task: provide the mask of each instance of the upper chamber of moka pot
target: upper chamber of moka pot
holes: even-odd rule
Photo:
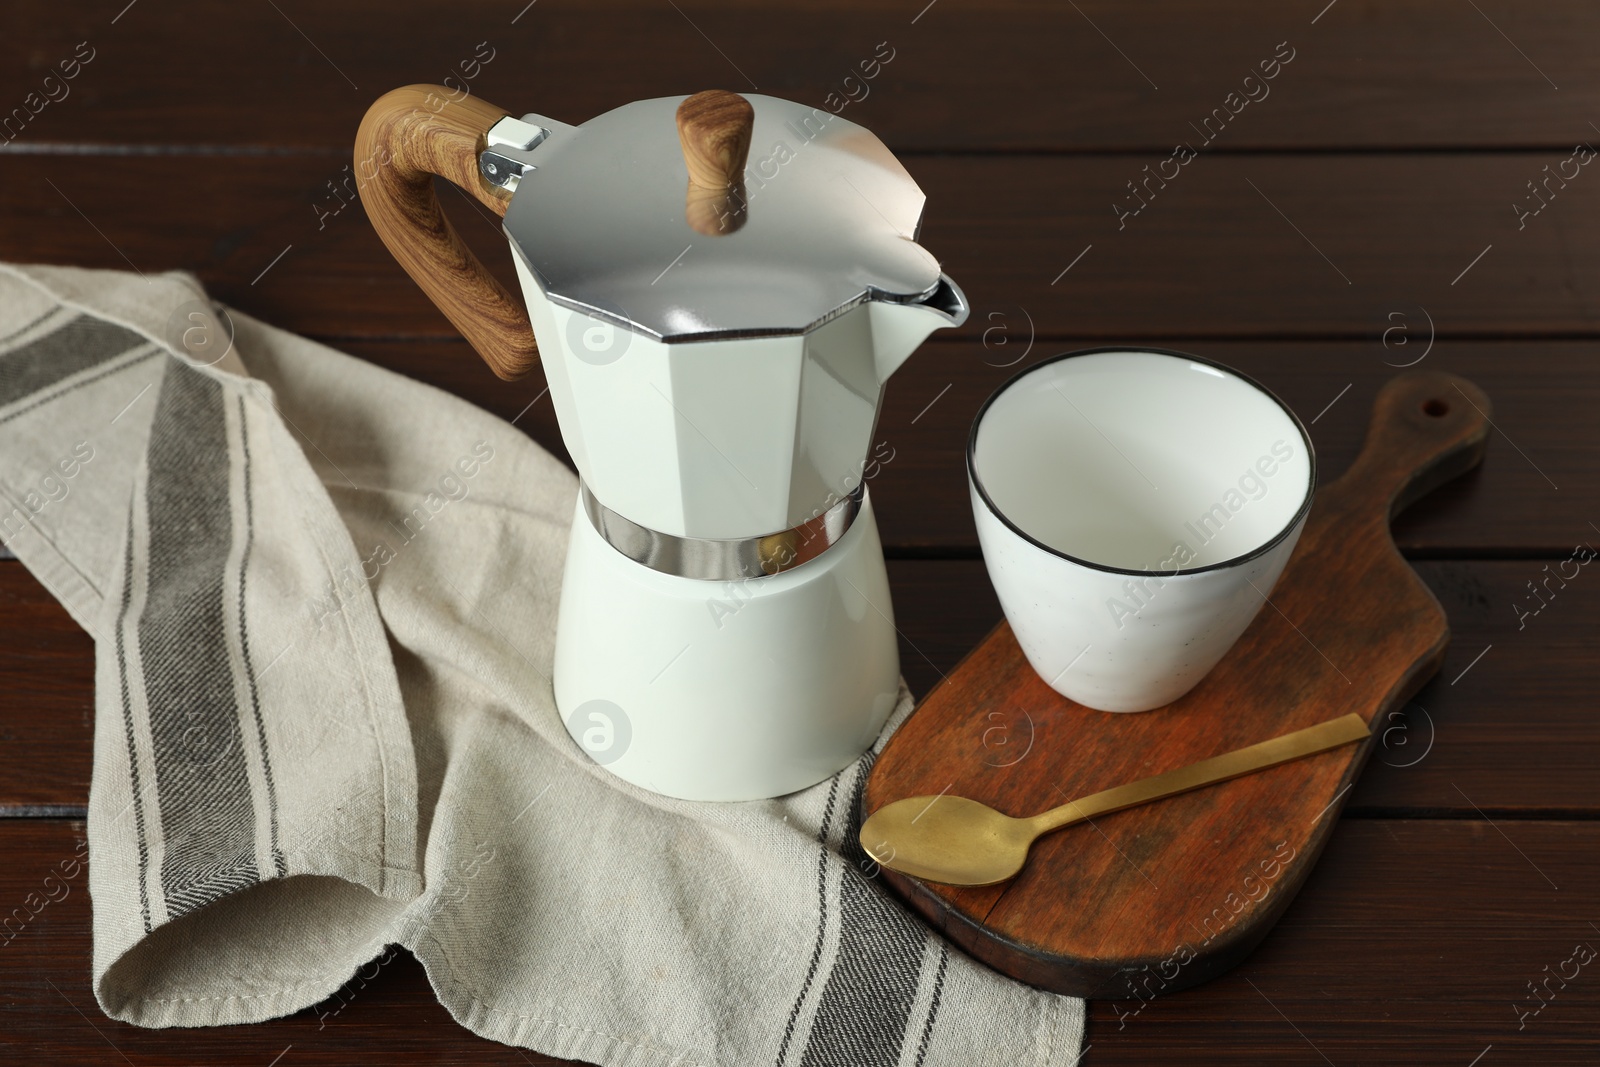
[[[925,196],[898,161],[870,131],[827,112],[768,96],[748,95],[753,114],[746,167],[710,216],[694,216],[694,190],[675,118],[682,96],[634,102],[573,127],[535,114],[496,124],[480,162],[486,179],[515,189],[505,220],[564,441],[593,500],[639,527],[681,539],[748,539],[804,526],[860,491],[885,381],[934,328],[961,324],[968,312],[964,296],[917,240]]]

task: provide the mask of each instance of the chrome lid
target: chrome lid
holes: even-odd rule
[[[515,189],[504,223],[505,232],[550,301],[598,316],[668,343],[737,337],[804,333],[865,301],[918,302],[939,290],[940,264],[915,242],[926,197],[899,162],[870,131],[828,112],[772,97],[747,94],[755,113],[745,178],[743,224],[710,237],[695,231],[684,216],[688,174],[674,116],[683,96],[634,102],[573,126],[532,114],[498,123],[479,162],[486,179]]]

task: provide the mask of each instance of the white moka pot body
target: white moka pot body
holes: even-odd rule
[[[560,604],[554,682],[557,707],[573,739],[611,773],[659,793],[695,800],[741,800],[776,796],[809,786],[840,770],[872,745],[898,698],[899,662],[886,573],[870,502],[864,501],[848,531],[818,556],[777,574],[717,582],[665,573],[629,558],[606,541],[580,503],[574,518]],[[548,300],[518,254],[518,268],[562,436],[585,485],[597,503],[640,526],[672,537],[722,540],[760,537],[799,527],[861,489],[884,380],[933,329],[951,320],[934,309],[866,302],[805,334],[670,344]]]
[[[950,324],[949,316],[918,304],[862,303],[807,333],[669,344],[548,300],[519,255],[515,257],[563,439],[586,485],[601,504],[643,527],[679,537],[722,539],[756,537],[800,526],[849,494],[860,483],[869,452],[884,382],[933,329]]]
[[[780,574],[725,582],[692,579],[661,573],[624,556],[602,538],[580,504],[575,512],[561,592],[554,673],[556,704],[570,735],[598,764],[633,784],[677,798],[731,802],[777,796],[815,784],[847,766],[873,743],[899,698],[899,665],[890,594],[877,530],[868,500],[845,536],[817,558]]]

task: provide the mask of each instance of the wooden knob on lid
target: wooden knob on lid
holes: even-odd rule
[[[749,150],[754,117],[754,107],[739,94],[723,90],[707,90],[686,98],[676,111],[676,123],[689,178],[684,218],[696,232],[709,236],[730,234],[743,226],[747,216],[743,176]]]

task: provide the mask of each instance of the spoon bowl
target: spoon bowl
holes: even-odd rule
[[[864,849],[876,862],[915,877],[954,885],[980,886],[1003,882],[1015,876],[1025,863],[1031,843],[1040,832],[1031,819],[1015,819],[968,797],[950,796],[921,796],[898,800],[876,811],[864,822],[859,836]]]

